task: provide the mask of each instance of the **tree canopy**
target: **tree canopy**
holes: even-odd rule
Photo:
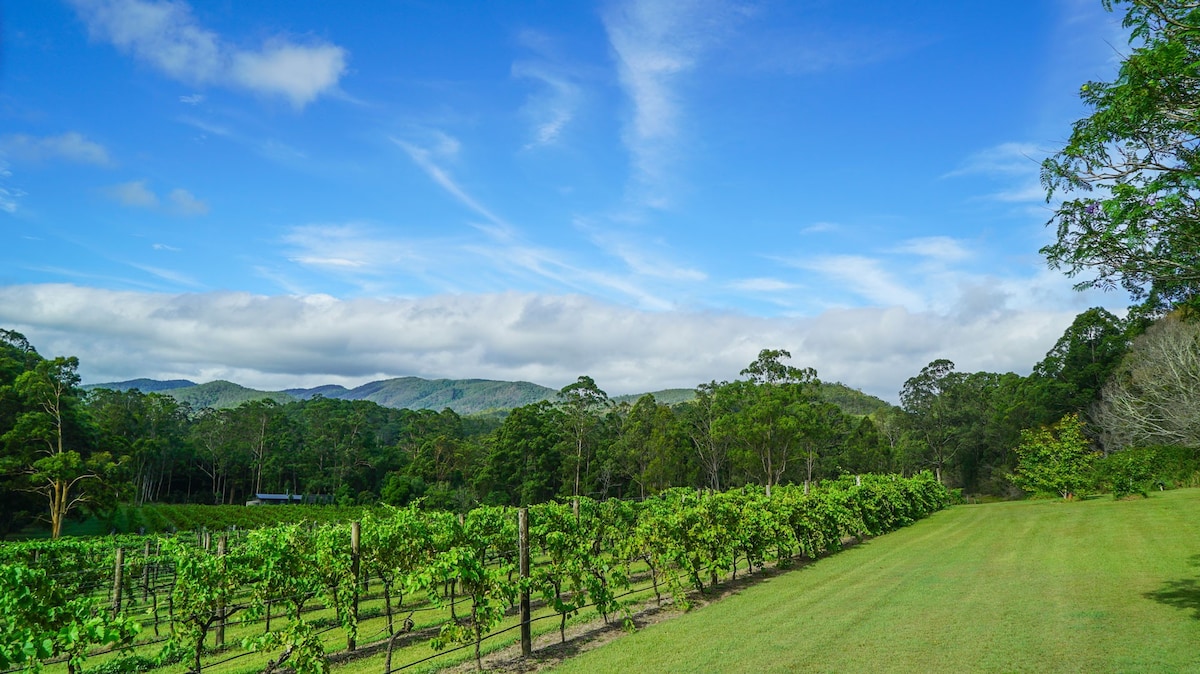
[[[1065,197],[1049,222],[1056,226],[1057,241],[1041,249],[1052,267],[1065,269],[1069,275],[1089,274],[1076,287],[1124,288],[1151,315],[1161,314],[1176,306],[1200,307],[1200,212],[1197,204],[1200,169],[1200,7],[1188,0],[1103,0],[1106,8],[1128,4],[1123,23],[1131,31],[1130,46],[1113,81],[1084,83],[1079,95],[1092,114],[1076,122],[1066,146],[1042,164],[1042,181],[1051,199],[1057,194]]]

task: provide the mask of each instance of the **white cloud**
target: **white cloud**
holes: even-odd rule
[[[261,52],[239,52],[234,54],[231,74],[235,82],[248,89],[260,92],[278,94],[288,98],[296,108],[302,108],[323,93],[334,89],[347,67],[347,52],[340,47],[324,44],[304,46],[292,44],[277,39],[266,44]]]
[[[958,262],[972,257],[973,253],[965,248],[958,240],[945,236],[932,236],[915,238],[904,241],[892,249],[892,252],[910,254],[928,258],[940,262]]]
[[[335,91],[339,81],[346,71],[348,54],[342,47],[314,40],[306,44],[298,44],[282,37],[270,38],[257,50],[243,49],[224,42],[219,35],[201,25],[186,2],[161,0],[70,0],[86,24],[93,39],[106,41],[175,79],[190,84],[203,85],[214,84],[241,88],[259,93],[285,97],[295,108],[302,108],[321,95]]]
[[[127,206],[143,208],[152,208],[158,205],[158,197],[147,186],[147,180],[137,180],[108,187],[104,191],[111,198]]]
[[[197,198],[190,192],[181,188],[176,188],[169,193],[168,197],[174,206],[174,210],[179,214],[187,216],[198,215],[206,215],[209,211],[209,206],[203,201]]]
[[[207,98],[203,95],[198,93],[197,94],[187,95],[178,97],[180,102],[189,105],[197,105],[203,102]]]
[[[160,204],[160,198],[148,185],[148,180],[142,179],[103,188],[103,192],[110,198],[126,206],[151,209],[156,209]],[[193,216],[204,215],[209,212],[209,206],[186,189],[176,188],[167,193],[166,199],[171,206],[163,211],[182,216]]]
[[[24,134],[11,134],[0,137],[0,152],[15,160],[35,163],[53,160],[63,160],[76,163],[109,166],[112,162],[107,150],[103,145],[89,139],[77,132],[68,132],[57,136],[36,137]]]
[[[579,296],[514,293],[347,300],[318,295],[270,297],[240,293],[163,294],[105,290],[66,285],[0,286],[0,325],[24,332],[44,354],[79,355],[85,380],[95,382],[141,377],[228,378],[250,386],[273,388],[329,382],[352,384],[389,376],[476,377],[530,381],[557,388],[587,373],[610,393],[635,393],[667,387],[689,387],[711,379],[731,379],[764,348],[790,349],[797,364],[816,367],[823,380],[838,381],[893,400],[903,381],[940,356],[955,361],[960,370],[1027,371],[1053,344],[1078,311],[1067,308],[982,312],[969,317],[895,307],[831,310],[810,318],[759,318],[733,313],[635,310]]]

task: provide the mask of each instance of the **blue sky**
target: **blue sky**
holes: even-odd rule
[[[1127,38],[1098,0],[1019,3],[620,1],[593,3],[529,2],[250,3],[143,0],[16,1],[3,3],[0,75],[0,325],[25,333],[44,355],[78,354],[85,382],[147,377],[223,378],[267,388],[367,381],[392,376],[518,378],[558,388],[587,373],[612,394],[732,379],[763,348],[788,348],[796,364],[893,401],[904,380],[934,358],[951,358],[960,369],[1029,372],[1077,313],[1090,306],[1124,307],[1124,295],[1077,292],[1036,253],[1052,237],[1037,162],[1062,144],[1082,110],[1076,94],[1083,81],[1111,78]]]

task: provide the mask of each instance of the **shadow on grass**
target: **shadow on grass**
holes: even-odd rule
[[[1200,578],[1188,578],[1184,579],[1167,581],[1160,589],[1144,594],[1145,597],[1163,604],[1177,608],[1190,610],[1194,619],[1200,620]],[[1189,560],[1190,566],[1200,566],[1200,555],[1194,555]]]

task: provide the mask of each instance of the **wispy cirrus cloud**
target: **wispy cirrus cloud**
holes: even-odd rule
[[[32,163],[40,163],[58,160],[100,166],[111,166],[113,162],[107,149],[102,145],[77,132],[69,132],[58,135],[37,137],[25,134],[10,134],[0,137],[0,152],[13,160]]]
[[[956,179],[971,177],[990,183],[991,191],[976,197],[981,200],[1014,204],[1032,204],[1046,201],[1046,191],[1040,182],[1040,170],[1042,161],[1051,154],[1051,150],[1026,142],[1006,142],[973,153],[964,159],[958,167],[942,175],[943,179],[951,178]]]
[[[131,263],[130,266],[158,278],[169,282],[176,285],[197,289],[204,288],[204,285],[191,276],[178,271],[155,266],[135,263]]]
[[[582,98],[581,88],[569,68],[563,65],[563,56],[546,35],[527,29],[518,34],[518,43],[534,53],[534,57],[513,62],[510,72],[514,78],[532,81],[537,84],[538,90],[529,96],[522,111],[530,119],[532,126],[532,138],[525,148],[529,149],[557,143],[573,118]]]
[[[378,228],[360,223],[305,225],[294,227],[283,237],[288,259],[295,263],[338,273],[350,273],[376,276],[395,273],[397,269],[412,273],[420,273],[427,267],[430,256],[413,243],[387,236]]]
[[[348,52],[343,48],[314,38],[303,44],[281,36],[269,38],[258,49],[244,49],[228,43],[213,31],[203,26],[186,2],[162,0],[70,0],[94,39],[107,42],[174,79],[190,84],[227,86],[287,99],[295,108],[301,109],[323,95],[333,92],[347,69]]]
[[[800,233],[805,234],[811,234],[832,232],[840,230],[841,226],[836,223],[821,221],[800,229]]]
[[[10,186],[8,182],[12,175],[7,163],[1,156],[0,159],[0,212],[4,212],[9,214],[13,214],[17,212],[19,199],[25,195],[24,191],[18,188]]]
[[[831,281],[832,288],[844,288],[876,305],[885,307],[898,306],[914,311],[924,310],[929,306],[921,294],[911,289],[896,275],[887,269],[882,260],[860,255],[826,255],[792,262],[794,266],[818,273]]]
[[[784,281],[775,278],[763,277],[756,277],[737,280],[729,283],[728,286],[736,290],[751,292],[762,292],[773,293],[793,290],[800,287],[796,284]]]
[[[460,144],[458,140],[442,132],[434,132],[435,142],[432,146],[424,146],[394,138],[389,139],[405,151],[413,162],[419,167],[438,185],[463,205],[495,226],[507,230],[511,226],[487,208],[464,190],[455,180],[447,169],[438,160],[451,158],[459,152]]]
[[[770,21],[770,15],[761,17],[759,29],[753,39],[740,44],[736,58],[751,69],[790,75],[802,75],[836,69],[855,68],[893,59],[920,49],[933,41],[929,37],[865,25],[857,25],[840,29],[834,27],[814,28],[798,33],[794,30],[783,31],[764,24]]]
[[[587,232],[592,243],[611,255],[619,259],[631,272],[644,277],[683,282],[701,282],[708,279],[708,275],[701,270],[678,264],[670,259],[662,241],[648,242],[637,236],[608,229],[599,229],[587,223],[577,220],[575,226]]]
[[[670,308],[673,304],[646,289],[642,283],[652,270],[657,279],[665,274],[695,277],[698,272],[677,267],[655,267],[629,247],[612,252],[630,268],[611,272],[593,264],[585,265],[576,262],[577,255],[563,249],[546,247],[527,240],[519,229],[467,192],[444,165],[458,154],[460,147],[456,139],[439,132],[433,132],[432,143],[421,145],[391,138],[430,179],[469,210],[485,219],[486,223],[469,223],[485,238],[464,241],[458,248],[476,257],[475,264],[484,263],[489,269],[516,278],[537,278],[557,289],[575,290],[590,294],[615,294],[633,298],[641,307],[660,309]],[[629,270],[641,271],[640,275],[630,275]]]
[[[642,201],[646,205],[660,207],[668,202],[662,191],[669,167],[675,158],[680,130],[684,123],[684,107],[678,89],[679,80],[696,69],[703,56],[726,36],[743,12],[734,5],[716,0],[650,0],[642,2],[623,2],[613,5],[602,17],[617,65],[618,79],[632,106],[631,118],[624,131],[624,142],[631,156],[636,180],[643,189]]]
[[[956,168],[946,173],[941,177],[946,178],[968,175],[978,175],[995,176],[999,175],[1016,176],[1035,174],[1040,170],[1041,161],[1050,153],[1036,144],[1024,142],[1006,142],[976,152],[970,155]]]
[[[921,237],[904,240],[890,250],[891,252],[915,255],[946,263],[963,261],[973,256],[972,252],[965,247],[961,241],[947,236],[932,236],[930,237]]]

